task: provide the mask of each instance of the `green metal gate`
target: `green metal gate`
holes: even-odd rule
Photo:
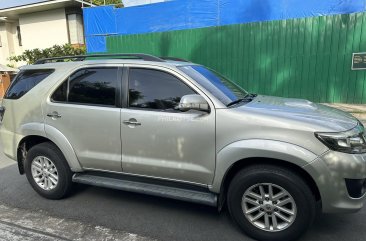
[[[366,70],[351,70],[352,53],[366,51],[366,13],[360,13],[276,21],[251,23],[207,28],[135,35],[112,36],[107,38],[107,48],[109,53],[132,52],[150,53],[159,56],[172,56],[182,58],[214,68],[251,92],[263,94],[290,97],[303,98],[319,102],[366,103]]]

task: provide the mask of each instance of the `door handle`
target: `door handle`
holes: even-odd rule
[[[141,123],[136,120],[137,119],[131,118],[133,119],[125,120],[124,119],[123,124],[130,126],[141,126]]]
[[[47,117],[52,117],[50,118],[56,119],[61,118],[61,116],[58,112],[54,111],[55,112],[49,113],[48,112]]]

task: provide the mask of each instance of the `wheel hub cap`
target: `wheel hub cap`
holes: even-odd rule
[[[273,232],[285,230],[295,221],[297,210],[296,204],[292,196],[283,188],[277,185],[268,183],[260,183],[252,186],[246,190],[242,198],[242,209],[247,220],[253,225],[265,231]]]
[[[51,190],[55,188],[57,186],[58,182],[58,172],[56,167],[52,161],[48,158],[43,156],[39,156],[35,158],[34,158],[32,162],[31,167],[32,176],[37,185],[44,190]]]
[[[273,210],[273,205],[271,204],[266,204],[264,207],[265,210],[269,212],[272,212]]]

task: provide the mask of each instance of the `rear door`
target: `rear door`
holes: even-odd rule
[[[121,69],[115,66],[109,67],[94,67],[85,67],[76,71],[67,78],[54,92],[46,103],[44,110],[44,116],[47,130],[47,126],[54,128],[61,132],[68,140],[72,146],[83,168],[95,170],[122,171],[121,167],[120,106]]]

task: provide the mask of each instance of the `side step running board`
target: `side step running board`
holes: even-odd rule
[[[217,195],[213,193],[186,189],[155,184],[146,183],[133,181],[101,176],[80,173],[76,173],[72,178],[73,182],[90,185],[109,188],[126,191],[162,197],[191,202],[201,204],[212,206],[217,206]]]

